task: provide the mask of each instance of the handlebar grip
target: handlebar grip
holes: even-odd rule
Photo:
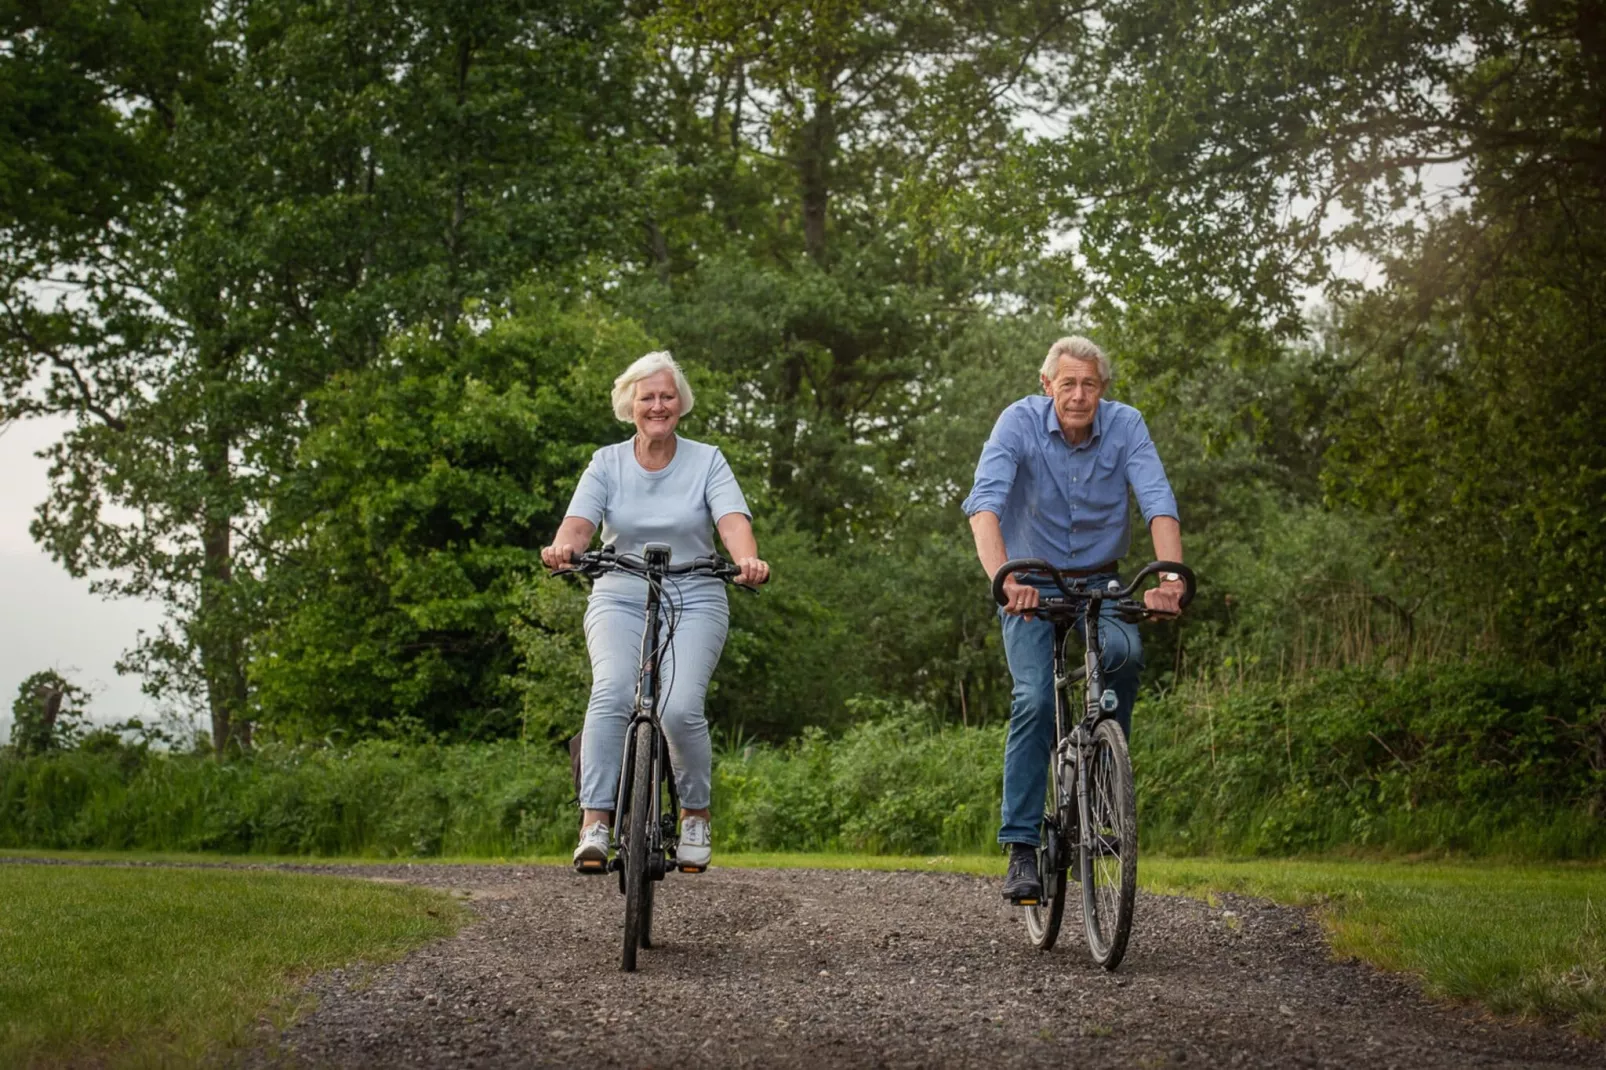
[[[1196,578],[1192,570],[1181,562],[1155,561],[1146,566],[1134,577],[1129,589],[1135,591],[1138,585],[1146,576],[1169,572],[1175,572],[1184,583],[1185,589],[1179,603],[1181,608],[1186,608],[1194,598],[1196,591]]]
[[[1044,571],[1052,574],[1054,568],[1045,560],[1034,558],[1030,559],[1013,559],[1006,561],[993,576],[993,595],[996,603],[1001,606],[1006,605],[1007,601],[1004,595],[1004,581],[1018,571]]]

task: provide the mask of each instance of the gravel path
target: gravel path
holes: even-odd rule
[[[477,920],[454,938],[423,948],[393,966],[336,971],[312,979],[317,1008],[242,1057],[246,1067],[629,1066],[1032,1066],[1158,1067],[1162,1065],[1316,1067],[1606,1066],[1606,1046],[1553,1028],[1490,1021],[1470,1009],[1430,1004],[1405,980],[1331,957],[1317,925],[1303,912],[1234,897],[1215,908],[1188,899],[1141,896],[1132,946],[1118,974],[1092,966],[1072,918],[1057,950],[1043,955],[1028,946],[1018,912],[1002,905],[993,880],[939,873],[715,869],[698,877],[672,875],[660,891],[655,928],[659,946],[642,953],[636,975],[617,970],[623,904],[614,879],[583,878],[555,866],[397,866],[291,868],[400,880],[468,894]]]

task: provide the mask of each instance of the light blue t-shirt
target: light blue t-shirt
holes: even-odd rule
[[[633,439],[598,449],[583,473],[566,512],[599,526],[603,545],[613,544],[618,553],[641,554],[648,543],[661,542],[671,546],[671,565],[714,554],[714,525],[727,514],[738,513],[752,517],[729,464],[717,447],[677,436],[675,455],[664,469],[649,472],[636,460]],[[645,580],[617,571],[598,578],[594,591],[645,600]],[[678,577],[675,582],[683,596],[718,594],[723,598],[723,581],[710,577]]]

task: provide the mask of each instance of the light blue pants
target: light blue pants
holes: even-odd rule
[[[582,738],[580,803],[586,809],[611,811],[615,805],[624,746],[639,676],[642,635],[645,625],[644,601],[592,591],[585,617],[585,633],[592,666],[593,683]],[[722,589],[714,596],[690,598],[681,606],[673,638],[663,658],[659,694],[659,717],[665,731],[681,807],[694,810],[709,808],[711,790],[711,747],[704,707],[709,681],[722,651],[728,628],[728,603]],[[660,643],[668,633],[668,611],[666,606],[660,619]]]

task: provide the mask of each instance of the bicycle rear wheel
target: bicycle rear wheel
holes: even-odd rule
[[[1057,776],[1050,775],[1041,833],[1041,845],[1038,850],[1038,868],[1043,895],[1037,904],[1025,906],[1025,921],[1029,938],[1035,947],[1046,952],[1054,948],[1063,918],[1067,888],[1067,867],[1070,860],[1066,855],[1061,822],[1057,808]]]
[[[1085,766],[1088,805],[1082,815],[1078,865],[1083,887],[1084,920],[1091,956],[1104,969],[1115,970],[1123,957],[1131,931],[1137,876],[1137,829],[1134,785],[1125,735],[1113,720],[1099,722]]]
[[[643,925],[644,915],[650,919],[650,890],[648,829],[652,807],[652,753],[655,740],[651,723],[643,722],[636,727],[633,751],[632,786],[628,814],[622,823],[627,835],[624,852],[625,916],[621,969],[628,972],[635,970],[638,946],[646,946],[647,930]]]

